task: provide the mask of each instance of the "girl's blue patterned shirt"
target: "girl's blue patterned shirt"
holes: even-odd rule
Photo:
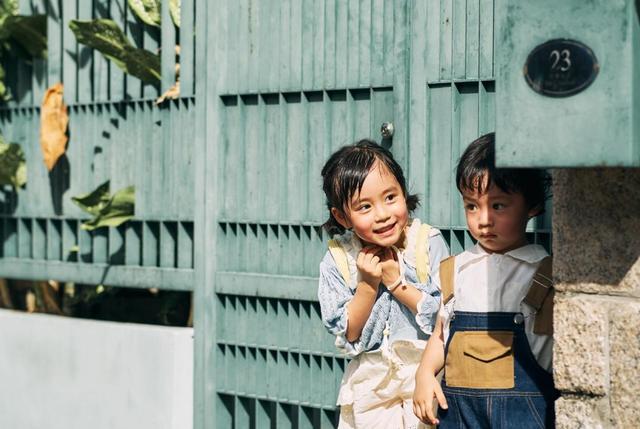
[[[335,345],[349,355],[355,356],[363,352],[379,349],[382,344],[385,331],[388,325],[389,345],[397,340],[427,340],[432,331],[440,304],[439,266],[441,260],[449,256],[449,251],[440,231],[434,227],[430,229],[428,240],[430,273],[424,284],[419,282],[416,269],[415,243],[420,225],[419,219],[414,219],[407,231],[406,248],[400,250],[401,271],[404,275],[404,284],[411,284],[421,291],[422,297],[418,303],[416,314],[396,299],[384,286],[380,285],[374,306],[358,340],[349,343],[346,338],[346,329],[348,321],[347,305],[354,296],[359,277],[355,262],[362,245],[360,239],[350,231],[335,237],[346,251],[351,280],[348,286],[328,250],[320,264],[320,273],[318,295],[323,323],[330,333],[336,336]]]

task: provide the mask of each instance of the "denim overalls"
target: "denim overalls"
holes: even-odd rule
[[[521,429],[554,427],[555,420],[553,402],[557,396],[553,383],[552,375],[539,365],[532,352],[524,328],[525,317],[522,313],[500,312],[481,313],[454,311],[450,326],[449,336],[445,349],[445,369],[442,385],[448,406],[448,410],[438,409],[439,428],[514,428]],[[535,333],[550,334],[553,294],[550,279],[550,258],[539,267],[525,302],[536,310]],[[453,296],[451,292],[445,295],[447,280],[442,279],[443,294],[448,300]],[[450,271],[452,280],[453,262],[449,269],[441,265],[441,276]]]

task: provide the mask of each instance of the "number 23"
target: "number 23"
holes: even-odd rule
[[[556,70],[560,70],[561,72],[565,72],[570,69],[572,65],[570,55],[570,49],[563,49],[562,51],[554,50],[550,53],[549,57],[552,61],[551,69],[555,71]]]

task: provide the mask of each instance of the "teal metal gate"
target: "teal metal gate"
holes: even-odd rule
[[[0,261],[0,271],[5,277],[32,279],[52,279],[82,283],[184,290],[193,290],[194,194],[188,191],[194,187],[193,157],[194,143],[194,1],[183,1],[182,33],[192,36],[179,38],[166,9],[163,28],[154,28],[141,24],[127,7],[126,0],[82,1],[71,0],[55,1],[36,0],[20,2],[23,14],[46,14],[48,18],[48,61],[6,61],[8,84],[13,90],[13,100],[0,109],[0,127],[6,140],[20,144],[25,152],[28,175],[26,189],[14,193],[7,190],[0,194],[3,198],[2,257]],[[175,64],[173,51],[177,40],[181,46],[182,97],[158,107],[154,104],[160,86],[141,85],[140,80],[126,75],[96,52],[77,43],[68,26],[69,19],[108,18],[117,22],[138,45],[152,51],[162,48],[163,87],[172,81]],[[113,191],[133,184],[136,188],[135,220],[116,228],[85,231],[79,227],[86,216],[69,197],[89,192],[109,178]],[[64,84],[64,97],[69,113],[69,142],[66,155],[50,173],[45,169],[39,144],[40,106],[44,89],[61,80]]]
[[[134,19],[123,0],[37,0],[22,8],[48,14],[49,61],[15,64],[8,74],[15,77],[16,100],[0,109],[0,126],[7,140],[21,143],[27,157],[29,174],[25,192],[3,194],[1,274],[8,277],[67,280],[88,283],[195,291],[195,428],[272,427],[284,428],[329,427],[335,425],[337,387],[347,363],[321,325],[316,297],[318,264],[324,252],[327,235],[319,228],[327,215],[318,174],[326,157],[337,148],[365,136],[379,140],[382,122],[395,124],[393,140],[384,140],[405,169],[412,191],[421,194],[422,204],[415,215],[442,229],[453,253],[471,245],[453,178],[454,164],[467,143],[495,126],[493,0],[282,0],[181,0],[182,20],[179,31],[172,24],[165,4],[161,28],[149,29]],[[111,16],[140,47],[162,50],[162,87],[147,86],[121,72],[100,55],[78,45],[68,29],[68,20]],[[110,177],[113,190],[133,183],[137,195],[135,220],[114,229],[99,229],[91,234],[78,228],[84,215],[70,203],[69,196],[87,192]],[[39,105],[45,87],[61,80],[65,85],[65,99],[70,108],[68,168],[46,174],[38,147]],[[176,43],[180,45],[181,97],[157,106],[153,100],[173,82]],[[531,226],[530,239],[549,246],[549,217]]]

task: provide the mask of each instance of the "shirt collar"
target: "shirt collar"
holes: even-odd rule
[[[529,263],[537,263],[549,255],[544,248],[537,244],[527,244],[506,253],[503,255]],[[490,255],[486,250],[476,243],[472,248],[467,251],[470,255],[465,262],[472,262],[486,257]]]

